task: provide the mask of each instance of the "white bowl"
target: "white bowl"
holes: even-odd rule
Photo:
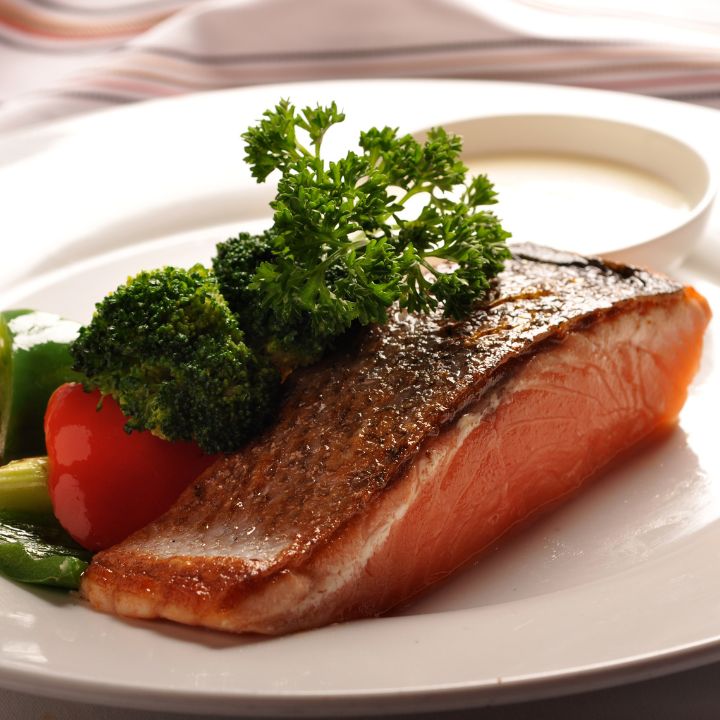
[[[717,189],[711,168],[699,152],[677,137],[631,123],[572,115],[548,114],[518,114],[478,117],[448,124],[445,128],[464,137],[463,158],[473,172],[485,172],[497,186],[499,203],[493,208],[516,241],[531,241],[636,265],[665,269],[680,263],[701,236]],[[426,130],[415,134],[424,138]]]

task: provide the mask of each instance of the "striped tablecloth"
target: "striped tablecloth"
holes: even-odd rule
[[[713,0],[685,0],[681,3],[635,0],[194,0],[0,0],[0,132],[46,120],[151,98],[251,84],[334,78],[443,77],[537,81],[621,90],[720,106],[720,3]]]

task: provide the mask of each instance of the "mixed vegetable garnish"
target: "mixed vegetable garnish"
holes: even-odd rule
[[[91,552],[112,545],[165,511],[184,488],[220,454],[235,451],[272,419],[282,398],[283,382],[295,369],[316,362],[363,325],[385,322],[391,305],[422,314],[440,308],[446,317],[463,318],[485,294],[508,256],[507,233],[486,206],[496,202],[492,185],[484,175],[466,180],[467,169],[460,160],[461,140],[439,128],[431,130],[423,143],[390,127],[360,133],[359,151],[330,162],[320,154],[325,132],[345,118],[335,105],[298,110],[284,100],[244,134],[248,162],[258,183],[280,172],[271,228],[259,235],[242,233],[219,244],[210,269],[197,264],[189,269],[169,267],[139,273],[98,303],[92,321],[84,327],[48,314],[22,310],[0,314],[0,462],[0,545],[0,571],[17,580],[75,587]]]
[[[15,580],[67,587],[76,587],[90,555],[72,540],[55,518],[47,487],[48,472],[43,425],[43,419],[48,399],[60,384],[78,380],[80,376],[73,371],[69,348],[79,329],[78,324],[48,313],[25,310],[0,312],[0,463],[0,549],[0,572]]]

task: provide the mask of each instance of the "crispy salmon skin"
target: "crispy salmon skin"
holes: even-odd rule
[[[219,461],[192,484],[166,514],[120,544],[96,555],[82,581],[82,594],[98,609],[131,617],[160,618],[236,632],[278,634],[383,613],[447,575],[530,514],[574,490],[620,453],[658,428],[676,421],[701,354],[703,333],[711,315],[706,301],[695,290],[645,271],[532,246],[517,246],[484,305],[464,322],[397,312],[387,325],[365,331],[330,358],[291,377],[277,422],[242,450]]]

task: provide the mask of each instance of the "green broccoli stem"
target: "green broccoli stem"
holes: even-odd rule
[[[52,512],[52,506],[47,486],[48,469],[47,462],[47,457],[34,457],[16,460],[0,467],[0,509],[42,513]]]

